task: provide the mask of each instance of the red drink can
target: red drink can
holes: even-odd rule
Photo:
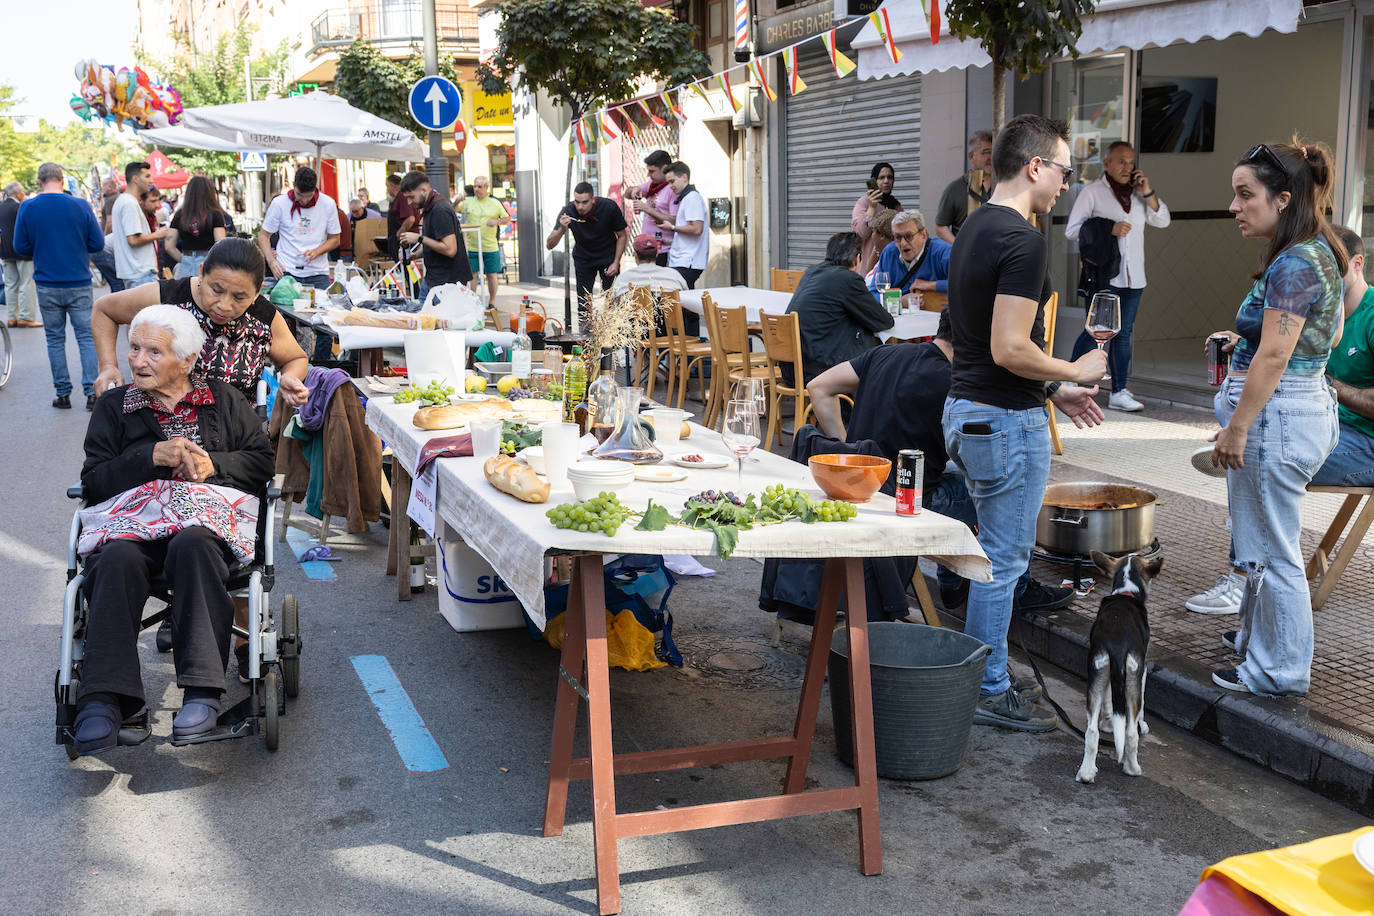
[[[1220,386],[1228,374],[1230,354],[1221,349],[1229,338],[1227,334],[1213,334],[1206,340],[1206,352],[1209,384],[1213,386]]]
[[[920,450],[912,449],[900,450],[897,457],[896,488],[896,513],[904,515],[915,515],[921,513],[923,492],[924,455]]]

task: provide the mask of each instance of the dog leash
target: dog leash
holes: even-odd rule
[[[1026,648],[1024,644],[1022,614],[1013,614],[1016,625],[1018,646],[1029,662],[1035,679],[1041,688],[1043,698],[1057,714],[1062,722],[1073,732],[1080,737],[1086,737],[1083,731],[1076,726],[1064,710],[1051,696],[1042,674],[1033,656]]]

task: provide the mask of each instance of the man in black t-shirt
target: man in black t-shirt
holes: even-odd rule
[[[557,225],[546,238],[546,248],[551,251],[562,242],[566,233],[571,231],[574,242],[572,254],[579,312],[584,309],[596,279],[600,277],[603,292],[611,291],[627,242],[627,224],[621,209],[610,199],[595,196],[590,182],[581,182],[575,186],[573,200],[560,211]]]
[[[422,241],[425,272],[417,297],[423,302],[431,288],[450,283],[466,284],[473,278],[460,229],[460,221],[450,202],[443,196],[434,192],[425,173],[416,170],[408,173],[401,182],[401,191],[416,213],[421,215],[422,227],[420,232],[402,232],[398,234],[399,241],[406,246],[414,245],[417,240]]]
[[[1070,179],[1068,129],[1063,123],[1030,114],[1014,118],[997,136],[992,155],[997,183],[990,200],[967,218],[952,248],[949,272],[949,307],[954,353],[951,387],[942,422],[948,453],[965,475],[978,518],[979,542],[991,563],[992,583],[975,582],[970,586],[965,631],[991,647],[974,722],[1043,733],[1055,729],[1058,719],[1037,697],[1012,685],[1007,668],[1007,637],[1017,585],[1027,569],[1035,541],[1035,525],[1050,471],[1050,439],[1045,402],[1047,395],[1077,425],[1097,425],[1103,412],[1091,398],[1106,369],[1105,353],[1096,349],[1071,364],[1044,353],[1044,305],[1051,294],[1046,239],[1028,221],[1033,214],[1047,214]],[[1059,378],[1094,386],[1047,389],[1045,383]],[[1073,597],[1070,590],[1060,598],[1064,604]]]

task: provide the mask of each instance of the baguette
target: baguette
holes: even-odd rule
[[[525,502],[542,503],[546,501],[550,492],[550,484],[546,481],[541,481],[533,470],[510,456],[500,455],[487,459],[484,465],[484,473],[489,483],[497,489]]]
[[[364,309],[355,309],[345,313],[341,323],[346,325],[398,329],[415,330],[418,324],[414,316],[397,314],[390,315],[380,314]]]
[[[515,409],[508,399],[494,397],[479,401],[461,402],[457,404],[432,406],[419,408],[414,414],[412,422],[415,427],[428,430],[451,429],[466,426],[472,419],[488,417],[493,418],[513,418],[517,416]]]

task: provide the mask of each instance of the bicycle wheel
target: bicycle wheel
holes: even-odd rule
[[[8,328],[4,322],[0,321],[0,388],[5,385],[11,373],[13,361],[13,354],[10,335]]]

